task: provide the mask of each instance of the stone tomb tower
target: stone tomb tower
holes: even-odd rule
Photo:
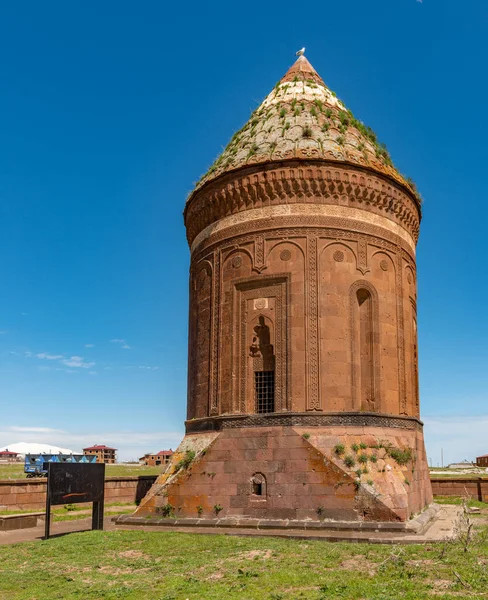
[[[404,521],[430,503],[432,498],[419,411],[415,254],[421,211],[416,187],[396,170],[384,146],[378,143],[373,132],[355,117],[326,85],[305,57],[301,55],[230,143],[190,195],[184,214],[191,254],[188,401],[186,435],[171,462],[142,503],[136,514],[174,514],[181,517],[253,517],[277,519],[332,519]]]

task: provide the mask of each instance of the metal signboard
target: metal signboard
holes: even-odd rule
[[[48,466],[48,475],[46,501],[45,539],[49,538],[51,505],[89,502],[93,502],[92,517],[92,529],[103,529],[103,516],[105,469],[105,464],[75,463],[64,463],[50,462]]]

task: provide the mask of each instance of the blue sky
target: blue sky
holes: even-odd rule
[[[0,446],[18,441],[44,441],[78,449],[84,444],[105,443],[118,447],[122,460],[177,444],[182,435],[186,401],[187,291],[188,253],[182,217],[185,199],[195,182],[292,63],[296,49],[307,46],[307,56],[332,90],[386,143],[398,168],[416,181],[425,201],[418,255],[421,402],[429,457],[437,464],[443,446],[445,460],[454,461],[487,452],[488,408],[488,339],[486,261],[488,207],[484,182],[487,124],[488,3],[484,0],[341,0],[304,5],[286,0],[278,4],[213,2],[59,2],[28,2],[3,4],[0,13]]]

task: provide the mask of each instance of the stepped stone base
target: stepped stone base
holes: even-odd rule
[[[253,427],[190,434],[186,435],[165,471],[157,480],[136,511],[135,517],[220,518],[244,518],[282,520],[316,520],[404,522],[433,502],[421,427],[417,425],[411,429],[388,427],[315,427],[309,428],[289,426]]]

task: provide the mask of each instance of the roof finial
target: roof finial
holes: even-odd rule
[[[306,48],[305,47],[301,48],[298,52],[297,50],[296,55],[297,56],[301,57],[300,56],[304,55]]]

